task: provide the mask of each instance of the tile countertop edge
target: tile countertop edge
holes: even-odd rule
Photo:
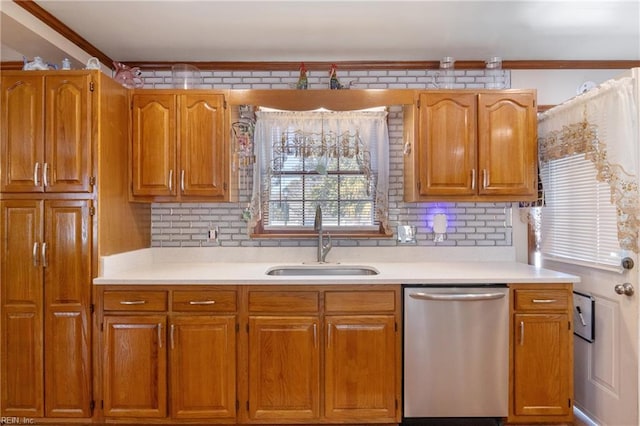
[[[224,263],[194,262],[145,265],[114,271],[107,276],[98,277],[93,280],[94,285],[261,285],[298,285],[303,284],[314,285],[337,284],[396,284],[461,285],[499,283],[577,283],[581,279],[577,276],[563,273],[515,262],[425,262],[369,262],[365,265],[379,270],[379,275],[349,276],[345,275],[301,276],[270,276],[265,274],[272,266],[289,265],[300,265],[300,263],[285,263],[240,262]],[[342,267],[351,264],[341,263]],[[363,263],[353,264],[361,267]]]

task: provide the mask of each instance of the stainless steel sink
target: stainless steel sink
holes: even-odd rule
[[[375,275],[379,273],[375,268],[367,266],[341,265],[289,265],[287,266],[278,266],[270,268],[266,273],[267,275],[278,276],[323,276],[346,275],[352,276],[355,275],[362,275],[366,276]]]

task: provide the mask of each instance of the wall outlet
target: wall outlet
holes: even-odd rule
[[[219,228],[220,227],[216,226],[215,227],[209,230],[208,233],[208,240],[217,244],[219,244]]]

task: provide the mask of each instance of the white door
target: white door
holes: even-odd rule
[[[581,282],[574,286],[575,290],[592,296],[595,300],[595,340],[590,343],[574,335],[574,374],[575,406],[601,426],[640,426],[638,407],[638,393],[639,331],[638,286],[639,266],[635,258],[635,266],[632,270],[621,273],[609,272],[590,268],[545,261],[544,267],[581,276]],[[629,282],[636,291],[630,296],[616,293],[615,285]]]

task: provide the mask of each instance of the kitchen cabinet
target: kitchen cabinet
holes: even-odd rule
[[[236,305],[236,290],[206,291],[202,290],[180,291],[172,291],[173,299],[173,313],[170,318],[170,343],[169,354],[171,379],[169,389],[171,405],[169,410],[173,419],[211,419],[234,420],[236,415]]]
[[[104,331],[104,384],[103,407],[105,416],[110,417],[153,418],[165,417],[167,412],[166,381],[167,356],[164,348],[166,344],[165,332],[166,328],[166,315],[140,315],[138,316],[105,316],[103,325]]]
[[[30,192],[92,192],[92,151],[91,92],[95,89],[89,72],[74,72],[69,74],[55,73],[48,75],[41,73],[4,73],[2,77],[2,116],[0,120],[0,146],[1,158],[0,191],[25,193]]]
[[[320,357],[319,330],[320,324],[319,309],[320,295],[318,291],[250,290],[248,297],[248,327],[249,375],[248,416],[250,420],[290,421],[303,420],[308,421],[320,418]]]
[[[339,290],[335,288],[318,286],[305,289],[301,286],[282,288],[266,290],[255,288],[248,289],[249,317],[248,359],[249,367],[249,393],[248,420],[284,419],[288,421],[305,422],[313,421],[347,423],[353,422],[392,423],[399,421],[400,357],[398,322],[397,290],[382,286],[373,289],[366,286],[358,290]]]
[[[512,303],[512,367],[511,381],[512,391],[510,408],[509,423],[573,422],[573,363],[572,294],[571,285],[551,284],[542,286],[526,285],[511,285]]]
[[[234,421],[236,414],[236,290],[173,289],[169,287],[151,289],[107,289],[98,293],[102,304],[102,348],[103,358],[102,381],[102,405],[104,418],[163,419],[168,422],[204,419],[209,423]]]
[[[221,93],[191,91],[187,92],[141,90],[134,93],[132,97],[132,198],[137,201],[234,201],[237,187],[232,169],[228,130],[229,114],[226,107],[225,95]]]
[[[2,245],[1,269],[2,293],[2,416],[55,417],[86,417],[90,416],[91,386],[90,330],[91,230],[90,200],[5,200],[0,202],[2,227],[0,234]]]
[[[537,130],[535,90],[473,91],[463,90],[459,91],[429,91],[417,93],[416,106],[405,108],[405,175],[404,192],[406,201],[518,201],[535,199],[537,195]]]
[[[372,290],[365,292],[343,291],[332,291],[325,294],[326,315],[325,320],[326,338],[325,359],[325,414],[328,419],[348,421],[365,420],[372,422],[395,422],[398,401],[396,392],[398,377],[397,368],[388,368],[399,364],[396,345],[398,332],[395,314],[396,305],[395,292],[388,290]]]
[[[149,206],[128,203],[128,124],[129,106],[127,90],[99,71],[80,70],[76,71],[4,71],[1,78],[0,157],[0,291],[2,295],[0,302],[0,416],[23,416],[41,423],[52,417],[58,422],[67,417],[88,423],[93,415],[93,368],[92,277],[98,276],[98,256],[148,247],[150,243]]]

